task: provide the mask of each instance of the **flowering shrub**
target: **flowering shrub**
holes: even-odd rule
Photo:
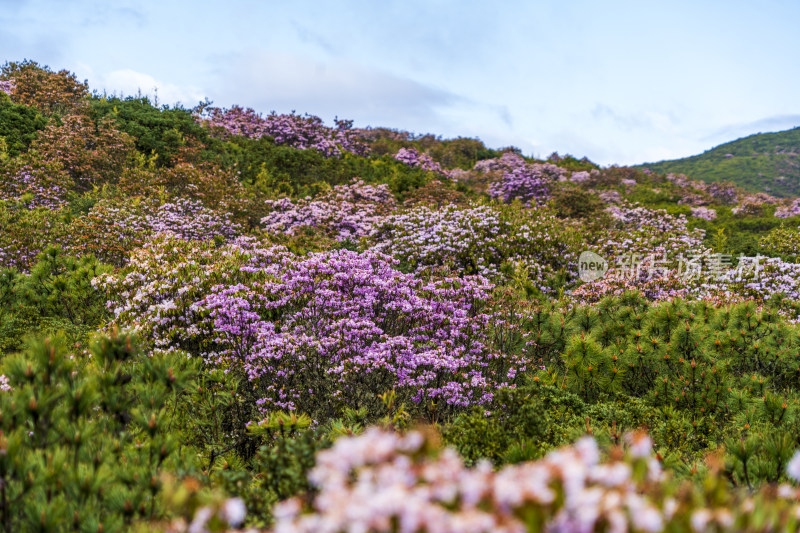
[[[56,211],[65,205],[72,183],[71,179],[58,163],[45,163],[34,161],[35,165],[8,165],[0,183],[0,199],[14,203],[25,209],[45,208]]]
[[[397,160],[412,167],[418,167],[424,170],[440,173],[443,173],[441,166],[428,155],[423,153],[422,155],[415,148],[401,148],[393,157]]]
[[[614,190],[604,190],[598,193],[598,197],[606,204],[620,204],[624,202],[622,195],[618,191]]]
[[[570,297],[581,303],[596,303],[604,296],[621,294],[631,291],[639,291],[649,299],[655,301],[672,300],[678,298],[697,301],[706,301],[716,305],[753,300],[762,304],[776,297],[782,312],[794,322],[800,321],[800,309],[792,303],[800,299],[800,265],[788,262],[776,257],[756,257],[740,259],[739,264],[733,264],[732,259],[728,254],[726,264],[720,260],[720,256],[705,248],[684,256],[631,256],[612,269],[603,277],[580,286],[571,293]],[[697,268],[697,274],[692,273],[693,268]],[[638,265],[629,263],[638,260]]]
[[[717,212],[713,208],[701,207],[693,207],[691,210],[691,216],[704,219],[710,221],[715,220],[717,216]]]
[[[519,200],[525,205],[531,206],[543,203],[548,197],[550,192],[549,188],[551,184],[566,178],[567,171],[555,165],[549,163],[539,164],[527,164],[519,157],[506,157],[507,152],[499,162],[506,167],[501,179],[491,185],[488,192],[490,196],[501,199],[505,203],[509,203],[515,200]]]
[[[311,149],[319,151],[328,157],[340,157],[344,151],[362,155],[367,151],[351,128],[351,121],[336,120],[336,128],[325,127],[320,118],[312,115],[301,116],[293,114],[280,114],[272,113],[263,117],[250,108],[245,109],[234,105],[231,109],[207,108],[204,117],[197,117],[203,124],[225,135],[238,135],[250,138],[271,137],[276,144],[302,149]]]
[[[654,266],[658,268],[659,264],[653,265],[652,261],[646,261],[643,266],[641,273],[631,275],[618,269],[612,270],[604,277],[584,284],[572,291],[569,297],[580,304],[596,304],[606,296],[620,296],[627,293],[634,292],[640,293],[650,301],[669,301],[675,299],[692,299],[699,292],[695,284],[687,284],[686,280],[679,275],[676,269],[669,267],[653,275],[645,269]]]
[[[15,90],[16,86],[13,80],[0,80],[0,92],[10,95]]]
[[[183,349],[203,356],[208,362],[240,370],[255,386],[259,405],[266,409],[278,407],[331,416],[337,405],[374,407],[377,394],[396,387],[401,398],[421,405],[430,417],[455,408],[488,402],[497,386],[510,381],[524,365],[492,352],[481,329],[486,320],[479,307],[492,287],[481,277],[450,278],[426,283],[395,270],[389,259],[374,253],[359,254],[345,250],[314,254],[299,259],[280,247],[265,248],[246,238],[212,251],[195,243],[176,242],[173,237],[160,237],[133,255],[129,268],[120,277],[107,276],[97,281],[111,292],[110,306],[120,327],[136,326],[157,349]]]
[[[525,160],[521,155],[513,151],[506,151],[498,158],[487,159],[476,162],[472,170],[482,173],[486,173],[502,171],[510,171],[525,165]]]
[[[796,216],[800,215],[800,197],[788,203],[784,203],[778,206],[775,212],[775,216],[779,218],[787,218]]]
[[[89,93],[87,84],[79,82],[75,75],[65,70],[54,72],[47,67],[43,67],[34,61],[25,60],[21,62],[9,62],[3,65],[0,75],[0,80],[4,85],[4,92],[8,92],[14,102],[37,108],[48,115],[54,112],[67,112],[80,108]]]
[[[707,192],[715,199],[724,205],[730,205],[736,203],[739,196],[734,185],[727,183],[711,183],[706,186]]]
[[[598,235],[598,247],[601,255],[610,260],[614,260],[635,254],[640,257],[650,255],[661,258],[667,256],[675,258],[682,254],[687,257],[693,254],[703,254],[703,244],[704,232],[699,229],[689,230],[685,215],[672,216],[661,210],[654,210],[624,204],[620,206],[610,206],[606,210],[615,222],[609,230]]]
[[[372,429],[360,436],[339,439],[330,450],[319,452],[316,466],[308,476],[320,491],[306,504],[297,497],[280,503],[275,510],[276,523],[273,532],[401,531],[414,532],[513,532],[540,531],[565,532],[606,530],[617,531],[735,531],[788,530],[797,527],[800,510],[800,492],[788,485],[754,494],[729,491],[716,480],[705,486],[683,485],[679,491],[662,471],[660,463],[652,453],[650,438],[642,434],[627,434],[625,450],[618,448],[603,462],[596,441],[586,436],[570,447],[554,451],[541,460],[505,467],[495,472],[487,462],[468,470],[453,449],[438,450],[436,444],[422,433],[413,431],[403,436]]]
[[[387,217],[384,224],[371,238],[373,250],[392,255],[411,271],[420,272],[431,267],[447,266],[462,274],[479,274],[494,280],[510,277],[509,267],[526,270],[541,291],[550,292],[548,281],[559,272],[567,268],[575,258],[576,233],[563,228],[564,223],[545,210],[530,212],[510,207],[498,209],[488,206],[473,206],[465,208],[449,206],[439,209],[420,206],[406,212]]]
[[[362,180],[356,180],[352,184],[335,186],[333,190],[313,200],[307,199],[293,202],[287,198],[266,201],[267,206],[273,211],[261,220],[268,232],[277,232],[292,234],[300,227],[315,227],[332,233],[339,240],[357,240],[372,233],[375,226],[381,222],[383,216],[395,206],[395,200],[387,185],[366,185]]]
[[[610,268],[604,276],[581,286],[571,294],[583,303],[596,302],[604,295],[618,295],[635,290],[641,291],[650,299],[659,301],[677,298],[699,297],[709,292],[702,286],[709,280],[696,276],[685,276],[690,263],[706,267],[713,262],[713,251],[703,244],[704,233],[701,229],[688,230],[686,217],[669,215],[662,210],[654,210],[624,204],[620,206],[610,206],[606,210],[614,222],[611,228],[595,233],[596,240],[590,248],[608,261]]]
[[[787,301],[796,301],[800,299],[800,264],[785,262],[779,258],[761,258],[757,269],[753,268],[743,274],[734,269],[718,281],[719,290],[745,298],[749,297],[763,302],[774,295],[782,295]],[[793,318],[798,319],[796,310]]]
[[[4,205],[0,203],[0,264],[0,268],[10,267],[26,273],[35,261],[36,256],[46,248],[48,244],[64,245],[66,241],[67,227],[63,211],[43,208],[25,209],[12,209],[8,204]]]
[[[198,201],[179,199],[160,205],[157,200],[136,198],[123,203],[113,199],[104,199],[95,204],[87,214],[78,218],[71,224],[68,248],[82,254],[92,253],[105,261],[119,265],[124,264],[130,251],[143,244],[149,238],[158,233],[170,233],[184,240],[212,241],[232,239],[241,232],[241,226],[232,222],[230,213],[220,213],[205,207]]]
[[[185,240],[199,240],[203,241],[216,238],[231,239],[242,229],[237,225],[231,222],[229,213],[220,214],[206,208],[199,202],[186,199],[179,199],[159,206],[155,213],[146,215],[145,222],[152,233],[172,233]]]
[[[579,184],[587,183],[591,178],[591,173],[588,171],[580,171],[574,172],[570,175],[569,180],[574,183]],[[636,184],[635,180],[629,180],[635,182],[632,184]]]
[[[664,180],[677,186],[684,198],[678,203],[683,203],[691,205],[705,205],[710,204],[732,205],[737,203],[739,196],[737,189],[733,184],[725,182],[719,182],[709,183],[702,181],[689,179],[686,175],[669,173],[665,176]]]

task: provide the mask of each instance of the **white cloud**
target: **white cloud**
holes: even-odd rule
[[[355,120],[358,125],[386,126],[411,129],[427,124],[436,124],[441,120],[440,111],[460,102],[460,97],[452,93],[383,71],[343,60],[324,61],[289,53],[255,52],[244,56],[240,56],[220,73],[217,93],[225,95],[225,105],[238,104],[265,112],[271,111],[286,112],[291,110],[318,115],[329,120],[334,115]]]

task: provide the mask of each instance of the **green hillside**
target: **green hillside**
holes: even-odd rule
[[[720,145],[699,155],[681,159],[644,164],[639,167],[662,173],[679,173],[708,182],[729,181],[748,190],[767,192],[776,196],[792,196],[800,194],[800,127],[789,130],[773,133],[760,133]]]

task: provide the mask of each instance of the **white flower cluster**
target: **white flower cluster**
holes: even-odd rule
[[[655,506],[642,493],[641,486],[662,480],[660,463],[651,454],[651,440],[641,433],[630,438],[630,461],[614,460],[601,464],[598,446],[592,438],[584,438],[571,447],[552,452],[542,460],[509,466],[495,472],[488,461],[467,469],[454,449],[443,449],[435,457],[426,452],[430,444],[420,432],[411,432],[403,436],[373,428],[359,437],[339,439],[332,449],[321,452],[309,477],[319,490],[312,503],[310,513],[303,513],[301,500],[294,498],[277,505],[275,533],[301,532],[380,531],[477,533],[482,532],[526,532],[534,522],[543,530],[560,532],[593,531],[602,524],[609,531],[661,531],[676,505]]]
[[[362,180],[355,180],[350,184],[337,186],[326,194],[313,200],[309,198],[293,202],[287,198],[276,200],[269,200],[265,203],[272,211],[261,220],[267,232],[293,234],[298,227],[317,227],[332,231],[338,240],[357,239],[371,234],[374,227],[383,220],[383,215],[395,207],[395,199],[386,184],[374,186],[365,184]]]

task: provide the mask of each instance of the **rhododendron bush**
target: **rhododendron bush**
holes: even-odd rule
[[[267,231],[293,234],[298,228],[311,227],[331,233],[338,240],[357,240],[373,233],[375,226],[382,222],[384,216],[395,207],[395,199],[387,185],[368,185],[359,180],[349,185],[337,185],[329,192],[321,195],[313,200],[306,198],[293,202],[288,197],[277,200],[267,200],[266,204],[271,211],[261,222]]]
[[[441,166],[436,162],[427,154],[421,154],[416,150],[412,148],[401,148],[394,156],[395,159],[412,167],[419,167],[425,170],[439,173],[443,173]]]
[[[728,493],[722,485],[712,482],[703,489],[689,485],[673,486],[652,451],[650,438],[643,434],[628,434],[625,447],[612,450],[612,456],[602,461],[597,443],[589,437],[579,440],[574,446],[554,451],[541,460],[493,469],[487,462],[468,470],[453,449],[438,450],[430,435],[415,431],[402,436],[373,429],[358,437],[339,439],[331,450],[320,452],[315,468],[308,475],[318,490],[307,504],[298,498],[279,503],[275,510],[275,533],[360,531],[381,532],[520,532],[546,531],[559,532],[598,531],[727,531],[794,530],[800,522],[800,491],[788,485],[756,494]]]
[[[183,349],[203,357],[210,365],[220,365],[241,371],[258,388],[262,409],[283,408],[330,416],[332,406],[372,407],[379,393],[395,388],[403,398],[420,405],[431,417],[458,407],[487,403],[499,385],[513,382],[516,374],[525,368],[524,363],[491,350],[484,330],[488,317],[480,309],[492,286],[482,277],[445,278],[426,282],[396,270],[389,258],[373,252],[357,253],[344,250],[297,257],[280,247],[266,247],[251,240],[239,240],[217,249],[164,236],[133,255],[129,268],[118,277],[108,275],[99,283],[118,297],[110,305],[119,326],[136,328],[159,350]]]
[[[11,166],[5,169],[5,174],[0,182],[0,200],[12,202],[25,209],[33,209],[42,207],[56,211],[67,203],[67,197],[71,181],[69,177],[58,164],[42,164],[26,164],[16,168]]]
[[[558,166],[548,163],[538,164],[540,163],[529,164],[516,154],[509,152],[502,156],[495,166],[488,166],[483,162],[479,163],[480,167],[492,170],[499,168],[502,173],[501,178],[492,184],[488,191],[490,196],[498,198],[507,203],[517,200],[526,205],[533,206],[544,203],[549,197],[551,184],[566,178],[567,172]]]
[[[0,253],[0,269],[9,267],[23,272],[27,271],[34,262],[37,255],[46,248],[48,244],[61,244],[66,242],[67,226],[64,220],[64,213],[45,208],[23,209],[17,209],[0,203]]]
[[[273,112],[264,117],[250,108],[244,109],[238,106],[228,109],[210,107],[204,110],[203,116],[197,118],[205,125],[226,135],[238,135],[252,138],[271,137],[277,145],[286,145],[300,149],[314,149],[329,157],[340,157],[344,151],[363,155],[366,149],[351,129],[351,122],[337,119],[335,128],[326,127],[320,118],[312,115],[301,116],[293,114],[277,114]]]
[[[564,223],[545,211],[521,211],[512,207],[499,209],[488,206],[475,205],[465,208],[452,206],[436,209],[422,206],[385,218],[383,225],[369,238],[374,244],[372,249],[392,255],[411,271],[422,272],[433,267],[448,267],[457,272],[467,274],[476,273],[494,280],[510,279],[515,270],[523,270],[541,292],[553,292],[552,282],[559,274],[565,277],[567,283],[574,280],[578,236],[574,229],[564,227]]]
[[[218,239],[222,241],[232,239],[241,231],[241,226],[232,222],[230,213],[220,213],[205,207],[200,202],[182,199],[160,205],[155,199],[139,199],[123,204],[109,200],[102,200],[95,204],[87,214],[80,217],[71,224],[67,247],[79,253],[92,253],[105,261],[115,264],[124,264],[131,251],[147,242],[148,238],[160,233],[169,233],[185,240],[207,241]]]

